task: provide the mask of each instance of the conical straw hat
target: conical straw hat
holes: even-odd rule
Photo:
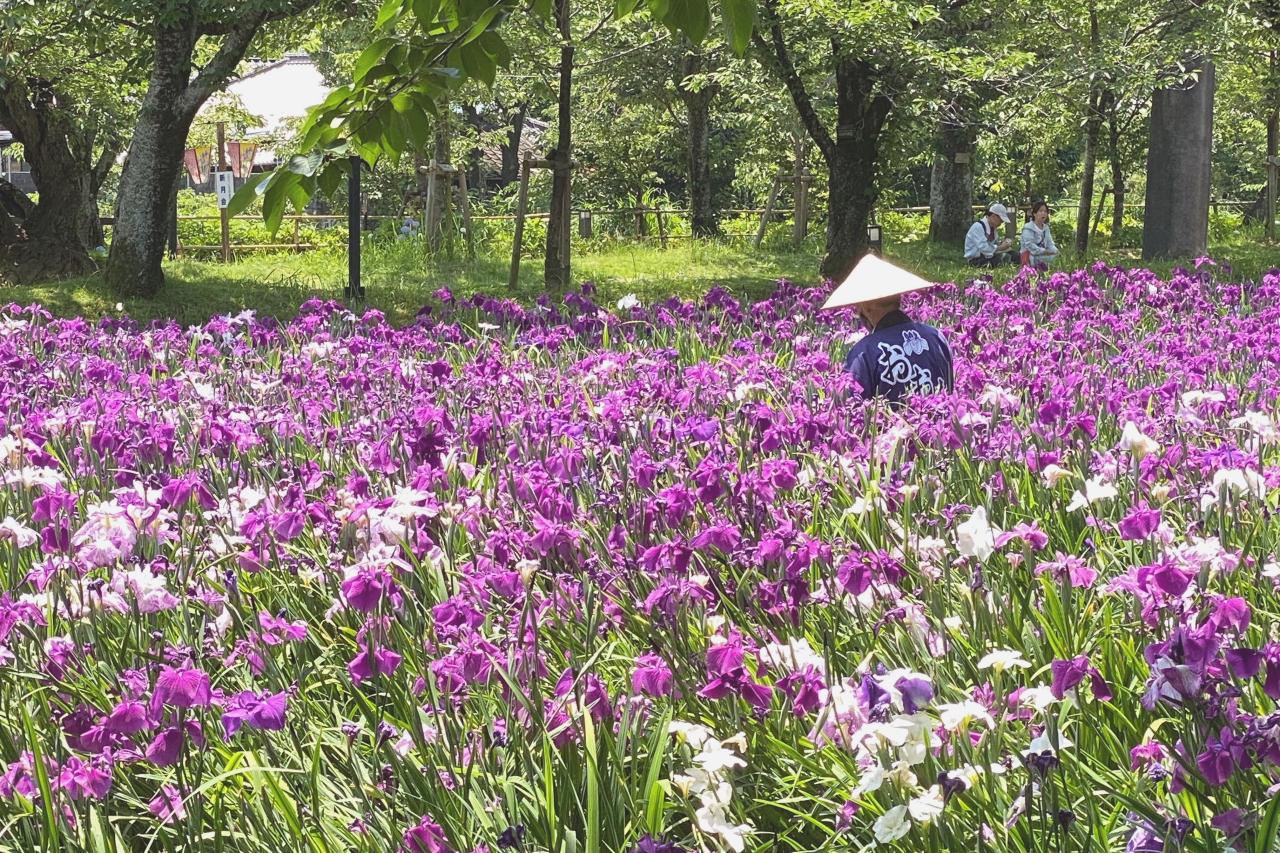
[[[833,292],[822,307],[829,309],[867,302],[932,287],[933,283],[889,263],[868,252],[859,262],[848,276]]]

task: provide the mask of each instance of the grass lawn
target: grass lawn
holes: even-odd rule
[[[124,312],[139,320],[172,318],[183,324],[200,323],[215,315],[255,308],[261,314],[288,317],[309,298],[341,299],[347,272],[346,252],[316,251],[308,253],[247,256],[228,265],[182,258],[165,264],[167,285],[155,300],[123,300]],[[673,295],[693,296],[718,282],[745,296],[767,295],[778,278],[817,282],[818,250],[790,252],[753,250],[749,246],[682,241],[668,249],[621,243],[607,251],[575,255],[574,281],[594,281],[608,300],[632,293],[645,300]],[[492,258],[432,262],[416,244],[400,243],[391,245],[369,245],[364,249],[363,278],[369,306],[385,312],[394,322],[406,322],[444,286],[463,296],[481,292],[530,300],[542,292],[542,259],[524,258],[518,288],[507,289],[509,261]],[[0,300],[22,304],[38,303],[58,315],[92,318],[117,314],[118,298],[105,287],[100,274],[39,285],[0,287]]]
[[[817,284],[821,245],[814,236],[799,250],[752,249],[746,242],[718,243],[675,241],[668,250],[647,244],[618,243],[602,250],[574,255],[574,281],[594,281],[606,303],[632,292],[643,300],[700,294],[717,283],[744,297],[767,295],[779,278]],[[228,264],[182,259],[166,264],[167,286],[155,300],[124,300],[123,311],[138,320],[172,319],[184,324],[201,323],[216,315],[255,308],[260,314],[289,317],[309,298],[341,299],[346,276],[345,252],[316,251],[307,254],[253,255]],[[463,296],[481,292],[531,299],[541,293],[542,260],[528,257],[522,263],[519,287],[507,289],[508,260],[484,257],[473,260],[431,260],[416,243],[369,243],[364,252],[364,279],[369,305],[386,313],[393,322],[405,323],[444,286]],[[96,275],[43,285],[0,287],[1,300],[23,304],[39,303],[57,315],[94,318],[117,314],[117,299]],[[933,280],[956,280],[972,273],[953,253],[918,240],[889,244],[885,255]],[[1242,235],[1211,247],[1214,257],[1232,263],[1238,276],[1253,279],[1280,261],[1280,252]],[[1137,251],[1101,252],[1102,259],[1128,266],[1141,264]],[[1061,267],[1079,266],[1076,259],[1064,258]],[[1165,273],[1174,264],[1166,262],[1154,267]]]

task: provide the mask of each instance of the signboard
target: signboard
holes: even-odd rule
[[[959,152],[955,154],[954,162],[957,164],[966,164],[970,162],[971,156],[969,152]]]
[[[191,182],[197,185],[202,184],[208,179],[213,163],[213,147],[205,145],[186,149],[184,153],[184,164]]]
[[[235,190],[233,173],[229,171],[219,171],[213,173],[215,194],[217,195],[219,208],[224,209],[228,207]]]

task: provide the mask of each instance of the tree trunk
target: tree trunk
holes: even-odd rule
[[[707,238],[719,236],[721,232],[713,205],[709,145],[710,121],[710,107],[719,87],[704,81],[696,91],[690,88],[689,80],[702,72],[703,56],[696,48],[688,47],[681,62],[676,88],[685,106],[688,125],[688,175],[691,227],[694,236]]]
[[[1080,190],[1080,196],[1075,235],[1075,251],[1082,258],[1088,251],[1093,198],[1095,186],[1097,155],[1101,131],[1103,93],[1097,89],[1090,93],[1085,124],[1085,143]]]
[[[466,171],[468,186],[473,189],[478,188],[483,188],[483,150],[478,141],[485,131],[487,122],[483,118],[475,105],[463,102],[460,106],[468,124],[472,130],[475,140],[468,148],[459,167]]]
[[[958,114],[942,120],[937,127],[934,140],[934,155],[930,186],[930,240],[935,243],[961,244],[973,218],[973,166],[972,159],[976,135],[973,127],[968,122],[967,108],[957,105]]]
[[[21,208],[21,224],[19,229],[16,215],[6,216],[7,224],[0,229],[0,250],[4,277],[22,284],[84,274],[95,269],[87,251],[98,244],[93,243],[97,217],[93,152],[86,133],[72,123],[68,99],[48,81],[0,80],[0,121],[22,144],[39,200],[33,205],[14,188],[8,206]]]
[[[1273,88],[1268,88],[1266,96],[1266,154],[1268,158],[1280,156],[1280,93]],[[1264,168],[1264,184],[1255,201],[1244,213],[1244,223],[1249,224],[1264,223],[1267,212],[1267,188],[1265,183],[1266,173]],[[1270,79],[1277,80],[1278,62],[1279,57],[1276,51],[1271,51],[1269,57]]]
[[[639,238],[645,238],[649,236],[649,231],[647,217],[645,210],[645,202],[644,191],[636,191],[635,200],[636,211],[635,216],[636,236]]]
[[[1122,243],[1120,235],[1123,228],[1126,200],[1127,196],[1123,157],[1121,151],[1121,134],[1119,122],[1117,99],[1113,96],[1108,98],[1108,156],[1110,163],[1113,202],[1110,245],[1114,248]]]
[[[25,220],[34,211],[34,204],[28,196],[7,180],[0,178],[0,250],[25,238],[22,225]]]
[[[880,138],[892,106],[890,99],[875,92],[873,69],[865,62],[849,58],[837,58],[836,66],[837,133],[834,142],[824,154],[830,175],[828,220],[825,253],[819,270],[824,276],[837,281],[847,275],[868,249],[866,228],[878,195],[876,179]],[[833,45],[833,52],[839,57],[842,50]]]
[[[162,265],[167,239],[168,196],[181,170],[185,143],[194,114],[186,115],[179,107],[187,88],[193,51],[197,36],[194,19],[156,28],[154,64],[121,177],[112,244],[105,275],[108,285],[120,295],[151,297],[158,293],[164,282]]]
[[[3,255],[7,253],[8,247],[26,238],[25,233],[22,229],[22,217],[0,204],[0,264],[4,260]],[[0,180],[0,192],[6,186],[10,186],[7,181]]]
[[[436,171],[429,176],[431,206],[425,213],[424,229],[428,240],[429,249],[433,254],[439,252],[444,243],[452,189],[452,175],[442,171]],[[438,118],[435,125],[433,157],[438,167],[450,164],[451,152],[449,127],[448,123],[449,105],[445,102],[441,102],[437,111]]]
[[[571,273],[570,258],[570,223],[572,151],[571,116],[572,77],[574,53],[570,29],[570,0],[556,0],[556,19],[562,42],[559,66],[558,131],[557,145],[549,157],[553,164],[553,175],[544,269],[544,282],[547,289],[553,292],[561,292],[569,286]]]
[[[866,225],[877,198],[876,175],[881,134],[893,105],[890,98],[876,90],[876,69],[870,63],[851,57],[836,38],[829,42],[834,65],[837,127],[834,137],[824,125],[793,62],[774,0],[767,0],[760,5],[762,27],[752,36],[756,46],[785,84],[807,133],[821,152],[828,167],[829,181],[826,248],[819,271],[829,279],[841,280],[867,251]]]
[[[425,235],[426,231],[426,220],[427,216],[426,203],[431,182],[431,176],[423,170],[428,164],[428,159],[421,149],[416,149],[414,157],[414,174],[417,200],[422,206],[420,224]]]
[[[507,143],[501,147],[502,160],[500,182],[502,186],[507,186],[519,180],[521,161],[521,147],[524,128],[527,112],[527,105],[521,104],[511,119],[511,123],[507,137]]]
[[[120,181],[114,232],[105,275],[106,283],[120,295],[153,297],[165,283],[161,264],[166,250],[168,197],[181,171],[186,140],[195,115],[210,95],[222,88],[235,71],[268,14],[260,10],[232,9],[228,21],[203,20],[195,4],[185,3],[163,13],[157,12],[152,29],[152,68]],[[210,58],[193,74],[193,53],[203,35],[217,36]],[[315,3],[299,0],[284,15],[300,14]]]
[[[27,239],[12,246],[8,253],[8,275],[18,282],[26,283],[86,274],[95,267],[88,255],[97,216],[96,204],[90,192],[88,176],[68,164],[68,169],[52,179],[38,177],[39,202],[22,224]]]

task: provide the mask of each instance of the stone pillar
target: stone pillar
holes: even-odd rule
[[[1202,60],[1198,77],[1191,85],[1155,91],[1152,103],[1147,171],[1146,203],[1143,232],[1143,259],[1193,257],[1204,254],[1207,248],[1210,195],[1210,164],[1215,77],[1213,63]]]

